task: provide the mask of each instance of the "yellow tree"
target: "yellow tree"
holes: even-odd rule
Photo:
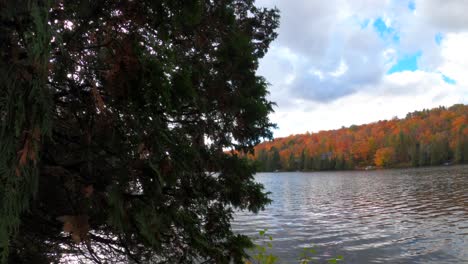
[[[395,151],[393,147],[385,147],[377,150],[376,152],[374,161],[376,166],[381,167],[386,167],[391,165],[392,164],[393,164],[395,153]]]

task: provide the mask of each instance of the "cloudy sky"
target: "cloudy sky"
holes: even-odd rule
[[[440,105],[449,106],[456,103],[468,103],[468,0],[272,0],[258,0],[257,6],[277,7],[281,13],[279,36],[272,45],[269,52],[261,62],[259,74],[265,76],[270,84],[270,99],[278,104],[270,119],[280,127],[274,133],[276,137],[336,128],[404,116],[408,112],[436,107]]]

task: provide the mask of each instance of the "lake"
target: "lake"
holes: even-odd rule
[[[256,215],[245,212],[237,212],[233,226],[236,232],[255,237],[261,229],[268,228],[267,233],[273,236],[274,253],[280,257],[279,263],[296,263],[302,248],[314,248],[318,252],[315,256],[322,262],[332,256],[344,255],[344,263],[468,263],[468,166],[447,166],[426,168],[368,171],[322,172],[304,173],[300,172],[282,173],[260,173],[256,175],[256,180],[264,184],[266,190],[271,192],[270,198],[274,200],[265,210]]]

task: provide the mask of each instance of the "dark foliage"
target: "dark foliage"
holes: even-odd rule
[[[0,247],[4,262],[19,263],[50,263],[74,261],[105,263],[188,263],[198,262],[219,263],[240,262],[245,248],[252,244],[247,237],[234,234],[230,226],[234,209],[245,209],[255,212],[263,208],[269,201],[261,186],[253,181],[254,165],[236,153],[249,152],[263,138],[272,138],[268,117],[273,105],[267,99],[267,82],[256,74],[259,58],[264,56],[278,26],[278,11],[256,8],[251,0],[203,1],[129,1],[16,1],[0,0],[0,113],[1,127],[0,150]]]

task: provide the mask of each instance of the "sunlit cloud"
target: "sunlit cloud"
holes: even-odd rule
[[[279,104],[271,118],[280,126],[275,132],[275,136],[284,136],[294,133],[331,129],[405,115],[409,111],[467,102],[468,88],[468,54],[465,50],[468,45],[468,17],[463,10],[468,10],[468,1],[417,0],[413,1],[398,1],[394,0],[376,1],[367,0],[347,1],[341,0],[319,1],[280,0],[270,1],[259,1],[258,5],[278,7],[282,13],[278,39],[274,42],[270,51],[261,62],[259,71],[271,84],[269,98]]]

